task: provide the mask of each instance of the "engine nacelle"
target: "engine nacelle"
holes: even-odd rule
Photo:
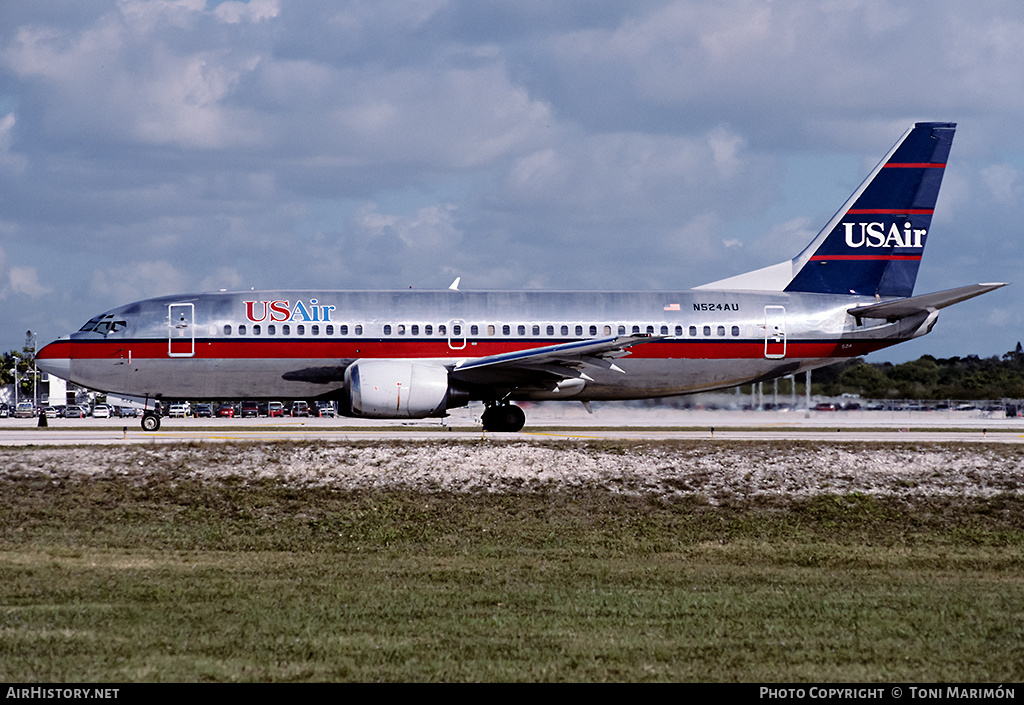
[[[345,370],[345,383],[350,395],[351,415],[372,418],[421,418],[445,416],[448,408],[468,404],[468,394],[450,387],[448,369],[436,364],[415,363],[399,360],[357,360]]]

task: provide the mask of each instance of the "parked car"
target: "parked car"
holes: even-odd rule
[[[293,417],[307,417],[310,415],[309,410],[308,403],[304,401],[294,401],[291,405],[290,415]]]
[[[326,401],[318,401],[316,404],[316,415],[319,417],[336,417],[336,411],[333,403]]]
[[[80,406],[74,405],[70,405],[65,408],[64,414],[64,418],[83,418],[86,416]]]
[[[7,403],[0,403],[0,418],[7,418],[11,412]]]
[[[285,411],[283,403],[278,401],[272,401],[268,403],[267,412],[267,417],[283,417]]]
[[[259,404],[255,401],[244,401],[241,403],[240,414],[241,418],[258,418],[260,414],[259,411]]]
[[[55,407],[49,406],[44,408],[42,413],[46,415],[47,418],[57,418],[58,414],[58,411]]]
[[[36,414],[32,402],[18,402],[15,412],[15,418],[32,418]]]
[[[190,404],[186,402],[184,403],[180,403],[172,404],[169,409],[169,416],[173,418],[184,418],[191,414]]]
[[[194,410],[196,418],[212,418],[214,414],[213,404],[201,403],[195,406]]]
[[[217,411],[217,416],[222,417],[233,418],[236,414],[235,405],[228,403],[223,403],[218,406]]]
[[[101,404],[94,407],[92,414],[93,418],[109,418],[111,414],[110,413],[110,407],[106,405]]]

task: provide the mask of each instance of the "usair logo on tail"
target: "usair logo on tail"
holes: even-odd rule
[[[867,247],[872,248],[888,248],[892,247],[909,248],[922,248],[927,233],[927,229],[914,229],[910,222],[905,222],[902,230],[894,222],[886,233],[885,224],[877,222],[861,223],[843,223],[846,245],[851,248]]]

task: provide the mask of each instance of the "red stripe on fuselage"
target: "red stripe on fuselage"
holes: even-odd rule
[[[464,349],[451,349],[445,340],[392,340],[388,339],[342,340],[210,340],[196,339],[193,357],[168,357],[167,339],[157,340],[105,341],[65,341],[47,357],[58,358],[65,354],[69,359],[88,360],[151,360],[280,359],[334,361],[357,359],[418,359],[427,358],[459,360],[538,348],[571,341],[564,340],[484,341],[468,341]],[[695,339],[653,342],[631,347],[628,359],[757,359],[764,358],[765,340],[734,340],[712,341]],[[788,340],[786,358],[856,357],[901,341],[893,339],[878,340]]]

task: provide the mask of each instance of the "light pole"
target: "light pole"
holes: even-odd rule
[[[30,329],[26,333],[26,348],[31,348],[32,362],[33,390],[33,410],[39,407],[37,390],[38,378],[38,372],[36,366],[35,354],[36,350],[37,336]]]

